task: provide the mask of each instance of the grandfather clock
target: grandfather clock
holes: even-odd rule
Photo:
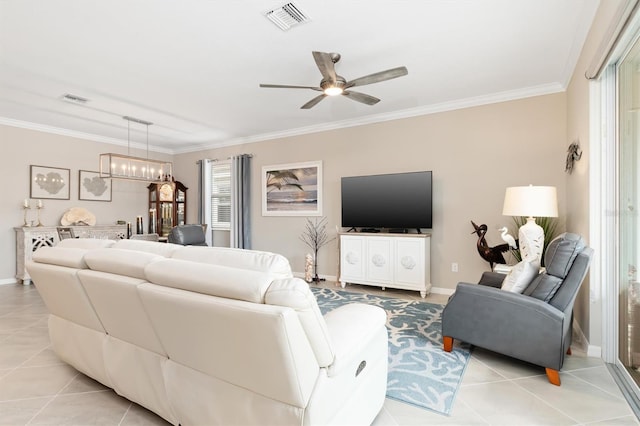
[[[149,210],[155,209],[157,221],[157,233],[161,236],[167,236],[173,226],[186,224],[186,212],[187,192],[188,188],[178,181],[172,180],[171,181],[152,183],[148,186],[149,192]]]

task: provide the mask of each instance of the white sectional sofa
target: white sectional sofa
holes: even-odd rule
[[[384,311],[376,307],[358,304],[345,305],[323,316],[307,283],[293,276],[288,262],[283,256],[264,252],[208,247],[186,247],[172,244],[129,240],[118,241],[69,239],[54,247],[44,247],[36,251],[27,269],[50,312],[49,331],[53,348],[60,358],[82,372],[176,425],[302,425],[371,424],[384,403],[387,379],[387,336]]]

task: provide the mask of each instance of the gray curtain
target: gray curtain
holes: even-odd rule
[[[206,241],[208,246],[212,246],[211,202],[211,168],[212,160],[208,159],[198,160],[198,224],[207,224]]]
[[[251,155],[245,154],[232,157],[231,174],[231,228],[230,243],[231,247],[238,248],[250,249],[251,245],[250,232],[251,232],[250,221],[250,165]]]

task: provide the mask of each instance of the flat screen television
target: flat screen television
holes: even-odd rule
[[[361,176],[343,177],[341,181],[342,227],[349,228],[363,228],[386,229],[398,232],[411,229],[432,228],[432,171],[427,171]]]

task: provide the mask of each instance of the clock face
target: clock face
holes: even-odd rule
[[[168,183],[164,183],[166,184],[162,184],[159,191],[159,195],[160,201],[173,201],[173,186]]]

